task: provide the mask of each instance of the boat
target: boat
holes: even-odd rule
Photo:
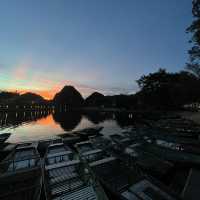
[[[155,177],[162,178],[166,176],[173,169],[174,165],[173,163],[163,159],[148,152],[142,151],[143,150],[139,147],[143,144],[139,143],[135,143],[127,147],[123,152],[123,153],[117,155],[121,155],[121,159],[125,160],[125,161],[129,167],[131,167],[135,165],[139,166],[142,170],[149,174],[150,174]]]
[[[183,152],[196,154],[200,154],[200,147],[199,145],[185,144],[180,143],[177,141],[178,142],[173,142],[163,139],[155,139],[148,142],[153,143],[154,143],[159,146],[167,148],[174,150],[182,151]]]
[[[16,147],[18,145],[14,144],[8,143],[4,145],[3,146],[0,150],[0,162],[6,158],[12,151],[13,153],[13,151]]]
[[[84,139],[88,139],[90,136],[94,136],[101,135],[100,131],[104,128],[102,127],[95,127],[93,128],[86,128],[79,131],[74,132],[74,134],[75,134],[81,137],[81,139],[86,140]]]
[[[4,133],[0,134],[0,145],[3,143],[10,137],[11,133]]]
[[[103,136],[92,136],[90,137],[89,138],[89,139],[91,142],[93,146],[93,147],[101,149],[108,152],[112,147],[113,145],[113,143],[110,139]]]
[[[45,157],[45,161],[43,177],[44,181],[45,189],[45,195],[47,200],[77,200],[81,199],[86,200],[92,199],[97,200],[107,200],[107,196],[99,183],[95,179],[93,175],[87,167],[82,163],[77,155],[67,146],[62,143],[57,143],[59,144],[54,144],[49,146]]]
[[[84,141],[86,142],[81,142],[75,145],[75,146],[81,157],[84,161],[88,163],[89,167],[91,168],[93,172],[100,182],[104,187],[108,193],[111,199],[134,199],[138,200],[145,199],[156,199],[159,195],[159,199],[168,200],[177,199],[172,196],[169,190],[159,182],[145,177],[144,178],[143,173],[136,165],[132,165],[132,168],[128,167],[125,163],[123,159],[119,159],[116,154],[116,156],[110,155],[106,152],[101,149],[96,148],[94,144],[90,141]],[[148,189],[149,193],[145,194]]]
[[[77,150],[79,153],[79,154],[83,154],[85,152],[90,151],[95,149],[95,148],[90,140],[85,140],[87,141],[84,141],[77,143],[74,145]]]
[[[192,168],[191,168],[188,175],[184,188],[181,195],[182,199],[187,200],[187,199],[198,200],[200,195],[199,184],[200,175],[200,171],[198,169]]]
[[[125,147],[131,144],[132,143],[132,139],[130,137],[124,136],[117,134],[112,134],[114,135],[110,135],[110,137],[112,140],[114,142],[120,146],[123,147]]]
[[[95,132],[98,133],[105,127],[99,126],[95,126],[97,127],[87,128],[83,129],[82,131],[89,134],[91,133],[91,134]]]
[[[200,133],[200,126],[189,120],[179,119],[178,121],[172,120],[161,120],[156,123],[154,128],[156,128],[162,130],[169,131],[167,132],[171,134],[170,135],[178,136],[179,137],[194,138],[198,138],[198,137]]]
[[[52,144],[59,143],[63,141],[61,137],[57,136],[54,136],[54,137],[41,140],[38,142],[38,146],[37,148],[39,152],[41,157],[43,158],[49,145]]]
[[[0,163],[0,200],[8,200],[12,199],[19,200],[39,200],[41,195],[42,183],[42,173],[41,162],[37,148],[37,143],[26,143],[20,144]]]
[[[156,132],[155,130],[151,132],[149,133],[151,134],[148,134],[149,137],[154,140],[157,139],[164,140],[168,142],[178,143],[181,144],[186,145],[190,145],[200,147],[200,141],[196,139],[192,138],[189,138],[179,137],[175,135],[171,134],[167,132],[158,132],[160,131]]]
[[[59,135],[62,139],[63,143],[67,145],[72,145],[76,143],[81,141],[82,140],[81,137],[76,135],[77,134],[70,133],[67,133]]]
[[[90,163],[89,165],[100,182],[103,185],[110,195],[111,199],[130,200],[152,200],[156,199],[169,200],[173,200],[178,199],[175,194],[172,194],[168,188],[158,181],[148,177],[144,176],[140,170],[136,168],[135,169],[131,169],[124,165],[123,161],[113,156],[114,157],[109,157]]]
[[[77,143],[74,145],[79,154],[83,161],[86,161],[84,162],[88,163],[102,159],[109,156],[104,150],[93,145],[95,144],[91,143],[93,142],[89,140],[88,141],[84,141],[79,143]]]
[[[142,151],[151,153],[152,154],[163,159],[177,163],[182,163],[189,164],[200,165],[200,155],[184,152],[179,150],[175,150],[168,148],[159,146],[155,144],[146,143],[140,147]]]

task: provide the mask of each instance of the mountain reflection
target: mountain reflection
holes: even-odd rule
[[[71,131],[76,128],[76,126],[80,123],[82,116],[80,112],[63,112],[55,111],[57,112],[53,113],[53,118],[55,122],[59,123],[63,130],[67,131]]]
[[[135,122],[135,118],[134,120],[133,114],[122,113],[118,113],[116,114],[115,115],[115,119],[118,125],[122,128],[126,127],[127,126],[133,125]]]
[[[49,111],[36,111],[32,112],[28,111],[30,112],[12,112],[8,113],[4,112],[0,112],[0,130],[4,130],[6,128],[15,128],[24,124],[28,124],[32,122],[35,122],[41,125],[40,120],[43,124],[48,125],[57,124],[59,124],[63,131],[71,131],[75,129],[81,122],[82,118],[84,118],[88,119],[91,123],[96,125],[100,123],[102,123],[107,120],[112,120],[116,122],[119,127],[123,128],[127,126],[135,124],[134,123],[134,119],[132,114],[123,113],[101,112],[89,112],[69,111],[63,112],[57,111],[53,112]],[[52,117],[47,117],[52,114]]]
[[[95,124],[98,124],[105,121],[106,120],[112,119],[112,115],[113,116],[111,113],[101,112],[96,112],[92,111],[94,112],[84,112],[85,117],[86,116],[88,120]]]

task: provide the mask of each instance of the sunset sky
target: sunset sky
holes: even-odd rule
[[[138,89],[135,81],[142,75],[156,70],[161,67],[165,68],[169,71],[177,71],[183,69],[188,59],[187,51],[189,47],[188,41],[190,37],[184,30],[192,23],[191,0],[170,0],[166,1],[162,0],[103,0],[0,0],[0,90],[4,90],[24,92],[28,91],[35,92],[46,98],[50,98],[65,85],[73,85],[81,92],[84,97],[88,96],[92,91],[98,91],[105,94],[134,93]]]

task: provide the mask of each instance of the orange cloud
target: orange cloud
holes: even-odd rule
[[[11,91],[16,91],[20,93],[21,94],[28,93],[26,92],[31,92],[39,95],[48,100],[52,100],[56,93],[57,93],[66,85],[71,85],[75,87],[83,96],[84,97],[85,97],[89,95],[93,92],[96,91],[94,88],[91,88],[87,86],[80,85],[70,81],[66,81],[68,82],[61,82],[50,89],[43,90],[37,89],[19,89],[13,90]]]

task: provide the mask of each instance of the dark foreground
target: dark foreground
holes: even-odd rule
[[[157,199],[169,200],[174,199],[199,199],[200,157],[200,142],[199,138],[200,126],[192,121],[181,118],[173,114],[155,114],[140,116],[134,126],[129,127],[121,134],[117,133],[106,137],[101,134],[102,127],[91,128],[69,134],[61,135],[47,140],[30,142],[21,144],[9,144],[4,141],[11,135],[7,134],[1,135],[0,140],[1,149],[0,180],[0,199],[30,200],[49,199],[132,199],[140,200]]]

